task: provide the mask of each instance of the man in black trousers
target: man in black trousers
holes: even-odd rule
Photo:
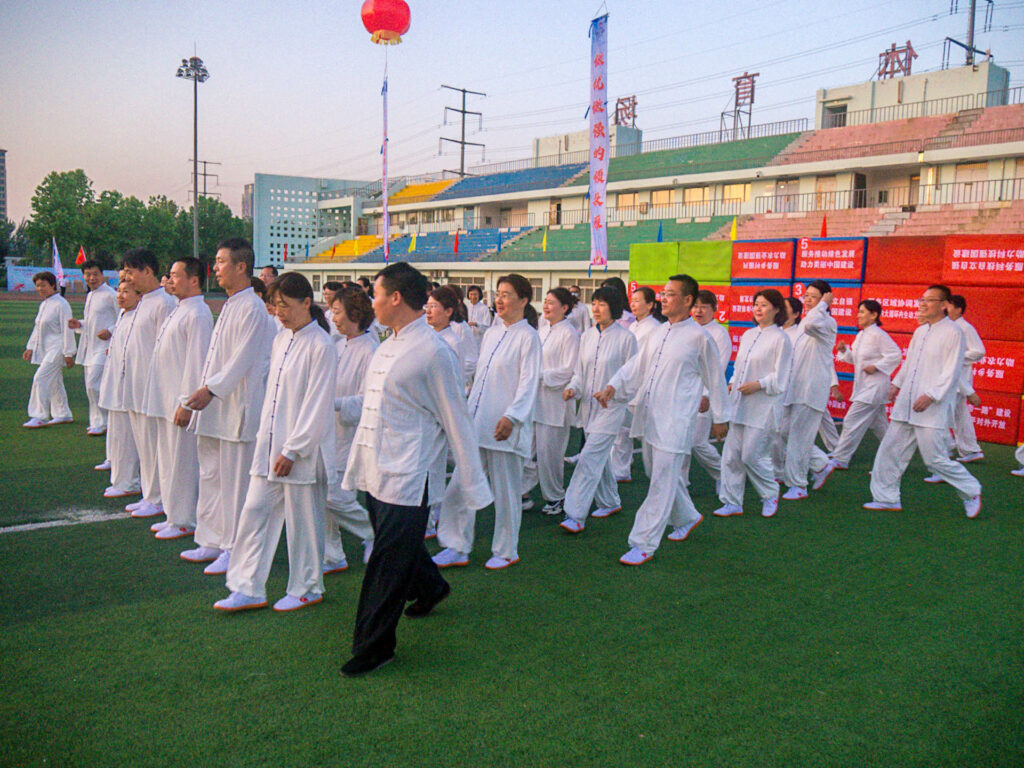
[[[456,465],[447,493],[460,494],[462,504],[479,510],[494,500],[481,466],[480,453],[464,395],[458,362],[449,345],[426,322],[423,311],[427,298],[428,280],[405,262],[396,262],[377,274],[373,290],[373,306],[378,322],[394,331],[374,352],[366,378],[361,419],[356,432],[342,488],[365,491],[374,537],[374,548],[366,568],[356,617],[352,658],[341,669],[349,678],[370,672],[393,660],[398,622],[403,612],[411,618],[426,617],[451,590],[426,552],[424,540],[430,505],[441,501],[445,492],[443,476],[428,478],[428,471],[435,458],[450,445]]]

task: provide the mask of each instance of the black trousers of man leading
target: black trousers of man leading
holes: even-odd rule
[[[407,601],[435,599],[449,588],[427,551],[424,542],[429,513],[426,489],[421,504],[417,506],[404,506],[382,502],[367,493],[367,507],[374,534],[373,548],[363,579],[354,630],[353,655],[358,658],[383,658],[392,655],[396,644],[396,629]]]

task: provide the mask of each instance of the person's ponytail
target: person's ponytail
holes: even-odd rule
[[[530,303],[527,303],[524,309],[524,317],[527,321],[534,329],[538,328],[539,318],[537,311]]]
[[[319,305],[314,302],[311,302],[310,307],[310,313],[312,317],[324,331],[330,334],[330,325],[327,319],[324,311]]]

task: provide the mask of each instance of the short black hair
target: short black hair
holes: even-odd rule
[[[705,289],[702,289],[698,291],[695,302],[699,302],[710,306],[715,310],[717,310],[717,297],[713,292]]]
[[[429,282],[421,272],[406,262],[395,262],[390,264],[376,274],[375,279],[381,279],[384,289],[389,293],[397,292],[401,294],[404,303],[412,309],[418,311],[422,310],[427,300]]]
[[[246,274],[250,275],[252,274],[255,257],[252,245],[246,238],[237,237],[221,240],[217,246],[217,250],[225,249],[229,251],[232,262],[237,263],[243,262],[246,266]],[[271,267],[275,276],[278,274],[276,268]]]
[[[158,260],[156,255],[151,249],[144,247],[138,247],[128,250],[122,260],[122,267],[128,269],[143,270],[148,268],[156,279],[161,275]]]
[[[952,297],[952,293],[949,287],[943,284],[935,284],[928,286],[927,290],[938,290],[942,295],[942,301],[951,302]]]
[[[798,299],[794,297],[786,297],[785,300],[793,312],[795,321],[799,321],[801,319],[803,310],[803,303]]]
[[[818,290],[822,295],[833,292],[832,286],[827,281],[819,279],[810,281],[807,285],[808,288],[812,287]]]
[[[176,259],[173,263],[182,263],[187,276],[197,278],[201,281],[205,277],[206,269],[202,261],[192,256],[187,256]]]
[[[344,287],[343,283],[339,281],[327,281],[322,285],[322,290],[329,290],[336,293],[343,289]]]
[[[261,271],[264,269],[270,269],[272,273],[275,277],[279,274],[278,270],[276,266],[272,264],[268,264],[261,267]],[[226,247],[225,245],[220,247]]]
[[[260,278],[250,275],[250,284],[255,293],[266,303],[267,297],[267,286]]]
[[[613,320],[618,320],[622,315],[624,308],[620,292],[616,287],[609,285],[604,285],[594,291],[591,298],[592,302],[599,301],[607,304]]]
[[[56,287],[57,281],[56,277],[51,271],[41,271],[33,275],[33,283],[41,281],[48,282],[51,286]]]
[[[775,325],[779,326],[783,325],[786,319],[785,310],[785,300],[782,295],[777,289],[771,288],[764,288],[755,293],[752,299],[752,303],[756,301],[758,297],[762,297],[772,305],[776,310],[776,314],[774,320]]]
[[[858,307],[863,307],[869,312],[876,315],[876,323],[880,328],[882,325],[882,306],[878,301],[871,299],[867,299],[860,301]]]
[[[478,285],[471,285],[466,289],[466,293],[467,299],[474,290],[478,293],[479,299],[481,302],[483,299],[483,292],[482,288]]]
[[[967,308],[966,298],[959,294],[952,294],[949,299],[949,303],[958,309],[962,314],[966,312]]]
[[[677,274],[668,278],[668,282],[680,282],[683,287],[683,296],[691,296],[695,303],[699,290],[699,283],[693,278],[686,274]]]
[[[94,260],[90,259],[83,262],[80,266],[83,275],[86,270],[93,269],[98,269],[102,273],[102,268],[98,262]]]
[[[365,289],[369,289],[372,285],[372,281],[368,277],[364,276],[357,277],[355,282],[362,286]]]

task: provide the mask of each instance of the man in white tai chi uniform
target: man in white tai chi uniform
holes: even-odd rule
[[[186,257],[172,263],[168,287],[179,302],[160,328],[150,366],[144,406],[146,415],[158,420],[157,462],[166,522],[152,526],[157,538],[163,540],[190,536],[195,531],[199,476],[195,433],[187,430],[193,414],[184,404],[199,385],[213,326],[212,314],[201,293],[201,283],[205,276],[204,264],[193,257]]]
[[[126,507],[133,517],[151,517],[163,513],[157,461],[157,446],[161,420],[145,415],[145,393],[157,336],[164,321],[177,304],[176,299],[165,291],[160,282],[160,274],[156,255],[148,248],[136,248],[126,254],[123,261],[125,280],[135,286],[141,295],[135,311],[129,321],[124,350],[124,405],[128,412],[132,433],[138,453],[143,496],[142,500]],[[178,361],[163,361],[166,366],[176,366]]]
[[[973,365],[983,359],[986,353],[984,344],[974,326],[966,320],[967,301],[962,295],[954,294],[951,298],[948,314],[949,318],[961,329],[965,338],[965,352],[962,367],[962,377],[954,412],[953,435],[958,461],[968,463],[984,459],[984,455],[977,439],[971,412],[967,405],[978,406],[981,401],[973,386]]]
[[[211,562],[203,571],[208,575],[226,574],[237,525],[249,486],[250,470],[264,396],[275,329],[272,317],[267,314],[263,300],[253,290],[250,277],[254,259],[252,245],[242,237],[221,241],[215,258],[214,269],[218,282],[228,295],[216,323],[205,360],[200,387],[187,399],[186,407],[198,412],[190,428],[196,433],[199,474],[199,491],[194,539],[198,548],[182,552],[180,557],[191,562]]]
[[[90,260],[81,265],[84,280],[90,289],[86,298],[82,322],[75,319],[69,320],[69,327],[82,335],[75,362],[84,367],[85,387],[89,405],[89,425],[86,431],[89,436],[103,435],[107,428],[107,412],[98,403],[104,367],[107,360],[107,351],[119,314],[115,290],[108,285],[99,264]]]
[[[732,355],[732,343],[727,329],[716,321],[717,299],[713,291],[701,290],[691,312],[693,318],[713,339],[719,354],[719,361],[724,376]],[[707,409],[707,392],[702,402],[702,410],[698,413],[693,448],[684,463],[684,476],[688,484],[692,457],[696,459],[717,484],[721,473],[721,456],[710,442],[711,417]]]
[[[57,279],[51,272],[44,271],[35,274],[33,279],[37,292],[42,299],[35,320],[33,330],[22,356],[23,360],[39,366],[33,378],[28,407],[29,420],[22,425],[27,428],[36,428],[71,422],[73,420],[63,381],[62,368],[74,366],[75,342],[74,333],[68,325],[71,318],[70,304],[57,292]]]
[[[700,286],[689,275],[675,275],[668,280],[662,295],[665,322],[651,334],[649,342],[613,377],[609,385],[594,396],[605,406],[620,388],[628,395],[636,393],[631,403],[635,407],[630,437],[641,439],[644,465],[650,481],[648,494],[637,513],[629,538],[630,550],[619,559],[624,565],[641,565],[651,558],[659,545],[666,526],[671,524],[670,540],[682,542],[702,519],[690,498],[682,470],[693,445],[695,428],[703,394],[707,389],[712,419],[711,435],[719,439],[726,435],[727,394],[725,381],[715,341],[689,316]]]
[[[867,510],[901,510],[900,482],[915,449],[919,450],[928,469],[954,488],[962,500],[968,518],[975,518],[981,510],[981,485],[962,464],[949,458],[947,447],[948,434],[961,380],[965,344],[963,332],[945,315],[951,293],[945,285],[933,285],[926,290],[920,300],[918,319],[921,323],[913,334],[906,360],[893,379],[890,397],[895,397],[889,427],[875,457],[870,487],[873,501],[863,505]]]

